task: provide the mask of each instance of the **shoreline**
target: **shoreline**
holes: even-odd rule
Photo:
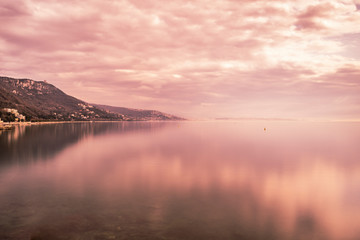
[[[55,124],[74,123],[101,123],[120,122],[175,122],[179,120],[139,120],[123,121],[101,120],[99,121],[53,121],[33,122],[4,122],[0,123],[0,130],[7,130],[4,128],[8,128],[11,127],[11,129],[15,127],[16,126],[25,126],[38,125]]]
[[[41,125],[50,124],[67,123],[86,123],[103,122],[127,122],[125,121],[44,121],[42,122],[3,122],[2,125],[5,126],[9,126],[32,125]]]
[[[15,128],[17,126],[25,126],[40,125],[55,124],[74,123],[91,123],[96,122],[94,121],[47,121],[49,122],[43,121],[45,122],[4,122],[0,123],[0,130],[11,130]],[[119,122],[117,121],[105,121],[108,122]],[[95,121],[97,122],[101,122],[103,121]]]

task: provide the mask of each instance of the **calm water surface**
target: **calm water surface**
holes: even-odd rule
[[[173,122],[73,123],[19,127],[13,131],[0,132],[0,240],[61,239],[242,239],[248,240],[257,239],[275,240],[290,239],[352,240],[360,239],[360,123],[351,123],[258,122]]]

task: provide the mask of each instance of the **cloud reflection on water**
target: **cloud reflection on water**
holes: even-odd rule
[[[122,223],[122,228],[130,232],[129,222],[133,222],[138,229],[148,226],[143,231],[154,236],[178,239],[238,238],[247,239],[358,239],[360,226],[360,166],[357,162],[360,156],[360,150],[356,148],[360,134],[359,124],[271,123],[264,135],[262,123],[257,123],[190,123],[174,124],[163,131],[144,131],[123,135],[121,131],[115,132],[110,131],[98,136],[89,135],[58,153],[48,162],[38,162],[30,166],[8,168],[0,177],[1,188],[0,194],[3,198],[14,191],[14,187],[23,186],[34,191],[43,187],[45,192],[75,201],[96,202],[96,206],[86,211],[96,220],[100,211],[106,217],[105,222],[109,224],[113,222],[113,214],[121,215],[128,220]],[[52,213],[39,219],[51,219],[57,214]],[[62,211],[72,209],[74,205],[67,203]],[[66,223],[64,219],[56,224],[62,226]],[[123,236],[122,232],[114,235]]]

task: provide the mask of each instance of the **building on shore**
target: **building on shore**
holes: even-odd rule
[[[26,117],[23,115],[19,113],[17,109],[5,108],[4,109],[7,113],[12,114],[14,115],[15,119],[16,122],[25,121]]]

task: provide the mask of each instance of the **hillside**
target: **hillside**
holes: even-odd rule
[[[131,108],[117,107],[105,105],[102,105],[94,104],[96,107],[107,110],[114,113],[120,114],[132,119],[137,120],[183,120],[185,119],[176,116],[160,112],[161,111],[152,110],[132,109]]]
[[[48,83],[40,81],[36,81],[29,79],[17,79],[5,77],[0,77],[0,108],[4,114],[4,108],[16,109],[21,114],[25,116],[27,120],[57,120],[61,121],[72,120],[107,120],[114,119],[118,120],[122,119],[122,115],[110,113],[106,111],[92,106],[83,101],[80,100],[66,94],[54,86]]]
[[[92,105],[66,94],[62,91],[49,83],[42,81],[36,81],[29,79],[18,79],[6,77],[0,77],[0,118],[7,121],[14,120],[14,115],[25,116],[26,120],[36,121],[49,120],[67,121],[76,120],[152,120],[156,114],[158,120],[168,120],[172,119],[169,115],[154,111],[145,111],[141,116],[132,114],[132,110],[129,109],[129,115],[107,109],[107,106],[100,107]],[[125,110],[126,113],[126,108],[120,108]]]

